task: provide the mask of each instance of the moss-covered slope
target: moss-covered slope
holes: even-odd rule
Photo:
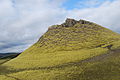
[[[12,80],[11,77],[14,78],[16,78],[16,80],[119,80],[120,78],[120,50],[115,50],[113,51],[108,54],[106,54],[99,56],[94,57],[89,59],[84,59],[86,60],[70,63],[68,63],[58,67],[59,66],[49,68],[39,69],[35,69],[25,70],[9,74],[6,74],[10,77],[4,76],[5,75],[0,76],[1,80]]]
[[[64,59],[66,59],[66,57],[71,58],[67,55],[73,56],[75,55],[79,56],[83,55],[81,54],[80,53],[87,53],[89,54],[88,58],[90,55],[94,55],[95,54],[90,54],[90,51],[93,49],[94,49],[97,51],[101,51],[103,53],[102,51],[107,51],[107,49],[116,47],[117,46],[113,44],[117,43],[120,39],[120,35],[112,31],[94,23],[82,20],[78,21],[77,21],[73,19],[67,19],[66,22],[60,25],[55,25],[49,28],[47,32],[41,37],[37,43],[36,43],[31,47],[25,51],[18,57],[17,58],[10,61],[11,62],[6,63],[6,65],[15,67],[14,66],[16,65],[17,68],[19,66],[15,64],[17,64],[21,65],[21,69],[24,65],[25,68],[25,65],[29,67],[32,66],[39,66],[44,67],[41,65],[48,66],[54,66],[52,65],[47,65],[49,61],[51,64],[50,60],[55,60],[55,63],[52,64],[57,65],[62,62],[61,61],[62,58],[62,61],[66,62]],[[97,48],[101,48],[101,50],[97,50],[96,49]],[[83,49],[87,49],[86,52],[83,51]],[[80,54],[81,55],[78,55],[78,53]],[[96,53],[100,54],[98,52]],[[59,58],[61,58],[60,61]],[[74,60],[74,57],[72,57],[73,58]],[[79,57],[78,60],[80,59]],[[70,61],[66,61],[68,62]],[[66,54],[67,53],[69,54]],[[23,61],[25,62],[22,62]]]
[[[86,71],[85,75],[86,74],[89,78],[89,74],[87,74],[87,70],[82,69],[82,68],[85,64],[81,66],[82,65],[78,65],[79,67],[70,65],[73,63],[77,64],[79,62],[83,61],[84,64],[84,60],[93,58],[94,57],[102,55],[105,55],[109,53],[113,50],[115,50],[120,49],[120,34],[114,32],[101,26],[91,22],[83,20],[77,21],[73,19],[67,19],[64,24],[59,25],[55,25],[50,27],[46,33],[32,46],[26,50],[16,58],[11,60],[1,66],[5,66],[7,67],[6,70],[10,71],[7,73],[11,73],[10,75],[18,76],[18,75],[22,77],[23,74],[27,74],[25,75],[28,76],[26,79],[24,77],[24,80],[26,80],[31,77],[27,75],[32,75],[32,77],[34,77],[32,74],[34,73],[39,74],[38,77],[44,80],[80,80],[77,78],[82,78],[77,76],[80,74],[84,77],[85,77],[82,72]],[[69,77],[70,75],[71,74],[71,77],[73,74],[73,78],[72,76],[71,79],[66,78],[67,74]],[[87,64],[86,67],[88,67],[92,65],[92,62],[91,64]],[[6,74],[4,70],[2,74]],[[34,79],[32,80],[38,80],[36,79],[38,78]],[[39,76],[43,76],[43,78],[41,77]],[[86,80],[88,79],[84,79],[82,80]],[[88,61],[87,61],[88,63],[90,62]],[[96,61],[95,64],[97,64]],[[68,65],[67,67],[65,66]]]

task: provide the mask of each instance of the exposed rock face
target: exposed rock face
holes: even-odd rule
[[[49,26],[49,30],[56,29],[60,29],[62,27],[72,27],[77,24],[87,24],[91,25],[94,24],[94,25],[96,24],[88,21],[83,20],[79,20],[79,21],[73,19],[67,18],[65,22],[63,24],[59,25],[54,25],[50,27]],[[85,27],[85,26],[84,25],[84,27]]]
[[[90,25],[94,23],[91,22],[83,20],[79,20],[78,23],[83,24],[89,24]]]
[[[67,18],[65,22],[65,23],[62,24],[63,27],[71,27],[75,25],[75,24],[79,22],[77,21],[76,20]]]
[[[67,18],[65,22],[66,23],[61,24],[63,28],[64,27],[71,27],[78,23],[81,24],[93,24],[91,22],[83,20],[79,20],[79,21],[73,19]]]

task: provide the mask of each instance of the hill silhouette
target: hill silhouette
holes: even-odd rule
[[[118,80],[120,77],[118,76],[117,76],[119,73],[119,69],[115,70],[120,65],[116,65],[119,63],[120,51],[120,34],[114,32],[110,30],[92,22],[91,22],[83,20],[76,21],[78,20],[70,19],[68,18],[63,24],[51,26],[45,34],[41,36],[39,40],[33,45],[17,57],[1,65],[2,66],[6,66],[7,68],[1,72],[1,76],[0,77],[4,79],[7,78],[12,78],[16,80],[18,79],[21,80],[21,79],[28,80],[114,80],[112,79]],[[113,77],[108,77],[113,74],[115,73],[116,77],[112,76]],[[94,75],[90,74],[89,73],[94,71]],[[99,71],[100,70],[99,65],[102,69],[102,71]],[[114,73],[110,70],[116,71]],[[107,74],[109,72],[112,74]],[[100,65],[105,65],[103,66]],[[106,68],[108,67],[109,69]]]

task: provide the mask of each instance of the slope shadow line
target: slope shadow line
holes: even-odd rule
[[[12,76],[6,75],[4,75],[4,76],[15,79],[16,80],[20,80],[20,79]]]

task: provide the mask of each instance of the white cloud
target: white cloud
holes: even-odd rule
[[[96,7],[103,3],[103,2],[107,0],[101,1],[103,0],[81,0],[77,3],[76,7],[81,8],[89,8]]]
[[[92,21],[107,27],[116,31],[119,31],[120,29],[120,22],[119,24],[120,16],[120,9],[119,11],[120,4],[120,0],[117,0],[113,2],[106,1],[105,3],[100,6],[96,8],[77,9],[71,10],[65,10],[62,5],[62,3],[66,0],[0,0],[0,33],[1,31],[0,38],[0,52],[6,52],[21,51],[27,48],[39,39],[39,38],[47,29],[50,25],[57,24],[62,22],[66,19],[65,18],[69,17],[77,19],[84,19]],[[95,4],[90,4],[93,5]],[[98,4],[97,2],[96,4]]]
[[[1,18],[0,27],[0,33],[1,31],[0,38],[0,42],[2,42],[6,43],[6,45],[11,45],[11,47],[14,47],[10,44],[17,43],[28,45],[32,44],[37,41],[40,36],[46,31],[49,25],[54,25],[52,24],[58,23],[64,18],[65,10],[61,8],[59,8],[60,4],[62,1],[58,0],[58,4],[57,6],[57,1],[54,1],[54,0],[50,2],[49,0],[2,0],[1,2],[0,0],[0,4],[3,4],[1,5],[0,6],[0,20]],[[2,51],[6,52],[6,48],[5,50],[0,50]],[[5,47],[2,45],[0,45],[2,48],[2,46]],[[15,50],[18,51],[18,49]],[[18,44],[17,46],[19,46]],[[21,45],[23,46],[25,45]],[[23,47],[22,49],[24,49]]]

